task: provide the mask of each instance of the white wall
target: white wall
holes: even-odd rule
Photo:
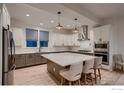
[[[2,18],[1,16],[3,16],[1,14],[2,10],[1,9],[2,5],[0,3],[0,86],[2,83],[2,20],[1,22]]]
[[[113,39],[114,42],[113,43],[114,47],[113,45],[114,51],[115,53],[119,53],[123,55],[124,57],[124,40],[123,42],[124,38],[124,17],[122,18],[117,18],[109,20],[108,22],[112,24],[112,28],[111,28],[113,32],[112,36],[113,34],[113,37],[114,41]]]
[[[110,42],[111,44],[110,49],[111,47],[111,55],[110,53],[111,59],[114,53],[115,54],[122,54],[123,56],[123,60],[124,58],[124,17],[120,17],[122,18],[117,18],[109,19],[107,23],[111,24],[111,28],[110,31],[111,29],[110,38],[112,42]],[[111,62],[111,70],[113,65]],[[110,60],[112,61],[112,59]]]

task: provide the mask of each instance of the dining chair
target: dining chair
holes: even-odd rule
[[[121,54],[114,54],[113,56],[113,60],[115,63],[115,68],[121,67],[121,70],[123,70],[124,66],[124,62]]]
[[[71,65],[69,70],[64,69],[60,71],[61,79],[61,85],[63,85],[64,81],[64,79],[68,81],[69,81],[69,85],[73,85],[71,84],[75,81],[78,81],[79,86],[80,84],[80,80],[82,72],[83,64],[83,62],[78,63],[74,64]]]
[[[100,70],[102,66],[102,57],[98,57],[94,59],[94,68],[93,66],[94,71],[95,81],[96,84],[97,82],[97,77],[99,77],[101,81],[101,74]],[[97,73],[98,70],[98,75]]]
[[[83,67],[83,72],[82,70],[84,77],[83,76],[84,81],[83,79],[85,85],[86,83],[87,85],[87,81],[90,79],[88,79],[88,75],[90,75],[91,81],[93,85],[94,83],[93,84],[93,79],[92,75],[94,71],[93,70],[94,60],[87,60],[89,61],[85,61],[85,63]]]

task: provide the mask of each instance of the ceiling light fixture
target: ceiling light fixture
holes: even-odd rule
[[[52,23],[54,23],[54,20],[49,21]]]
[[[73,32],[76,33],[80,31],[77,29],[77,18],[73,19],[75,20],[75,27]]]
[[[27,17],[31,16],[29,15],[31,14],[26,14]]]
[[[40,25],[43,25],[43,23],[40,23]]]
[[[71,25],[66,25],[67,27],[71,27]]]
[[[55,27],[60,30],[61,28],[62,30],[63,26],[61,26],[60,21],[60,16],[61,12],[59,12],[61,11],[57,12],[58,16],[58,25]]]

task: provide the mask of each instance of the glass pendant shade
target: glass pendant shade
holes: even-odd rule
[[[57,12],[58,16],[58,25],[55,27],[60,30],[61,29],[64,27],[60,24],[60,16],[61,12],[59,12],[61,11]]]
[[[75,28],[73,32],[76,33],[80,31],[77,29],[77,18],[73,19],[75,20]]]

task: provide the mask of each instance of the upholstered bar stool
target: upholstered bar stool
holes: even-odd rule
[[[115,63],[115,68],[121,67],[121,70],[123,70],[124,66],[124,62],[121,54],[114,54],[113,56],[113,60]]]
[[[100,71],[102,63],[102,57],[98,57],[94,59],[94,68],[93,66],[95,78],[95,83],[97,83],[97,77],[99,77],[101,81],[101,75]],[[97,73],[98,70],[98,75]]]
[[[93,70],[94,60],[88,60],[90,61],[85,61],[85,63],[83,67],[83,73],[84,79],[83,77],[84,81],[83,79],[85,85],[86,84],[87,84],[88,79],[88,75],[90,75],[88,74],[93,74]],[[94,83],[93,84],[93,79],[92,75],[91,76],[91,81],[93,85]]]
[[[71,82],[78,81],[79,86],[80,84],[80,80],[83,66],[83,62],[81,62],[79,63],[73,64],[71,65],[69,70],[66,70],[64,69],[60,71],[60,74],[62,78],[61,79],[61,85],[63,85],[64,81],[63,83],[64,79],[68,81],[69,81],[69,85],[70,85],[73,83]]]

